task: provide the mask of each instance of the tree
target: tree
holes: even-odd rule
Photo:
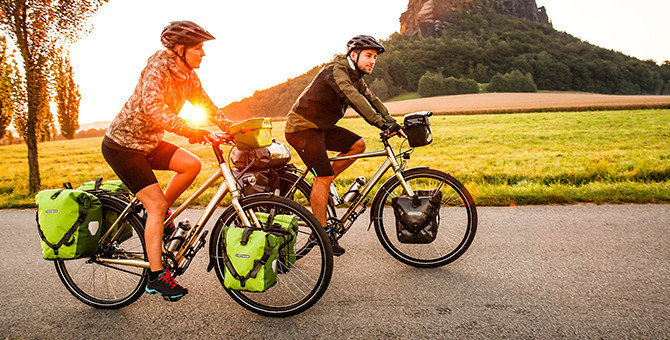
[[[14,111],[14,102],[13,98],[15,91],[15,85],[18,75],[18,71],[12,55],[7,53],[8,49],[6,38],[4,36],[0,36],[0,140],[4,137],[8,131],[6,130],[11,122]]]
[[[74,73],[68,55],[61,55],[58,59],[56,65],[56,92],[55,99],[57,106],[57,114],[61,135],[67,139],[74,139],[75,133],[79,128],[79,111],[80,95],[78,87],[74,80]]]
[[[71,43],[79,39],[83,34],[88,32],[86,21],[106,0],[0,0],[0,29],[9,36],[13,38],[22,58],[25,75],[25,97],[27,104],[27,109],[23,115],[18,116],[21,121],[16,124],[21,126],[20,132],[24,137],[28,150],[29,180],[29,189],[32,194],[40,190],[40,180],[37,143],[40,124],[49,108],[49,97],[48,93],[50,70],[50,63],[53,59],[57,46]]]

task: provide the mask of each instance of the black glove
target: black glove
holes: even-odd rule
[[[385,130],[388,134],[392,134],[399,131],[403,127],[396,122],[392,122],[394,123],[387,124],[389,123],[385,124],[384,132]]]
[[[207,130],[203,129],[192,129],[189,133],[189,143],[192,144],[199,144],[204,142],[205,141],[205,137],[209,135],[211,133]]]

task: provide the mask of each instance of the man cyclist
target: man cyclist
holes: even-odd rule
[[[285,135],[288,143],[292,145],[315,178],[310,197],[310,202],[313,213],[328,231],[326,214],[330,185],[338,175],[352,164],[355,160],[344,160],[331,163],[328,159],[327,150],[339,152],[338,157],[364,152],[367,144],[363,138],[351,131],[335,125],[344,116],[346,109],[350,106],[370,124],[382,130],[399,131],[400,127],[382,103],[369,89],[362,77],[372,72],[378,55],[385,51],[384,47],[373,37],[366,35],[359,35],[354,37],[347,43],[347,55],[336,55],[334,59],[323,67],[295,102],[287,117]],[[333,254],[339,256],[345,252],[331,232],[331,241],[333,245]]]
[[[176,283],[171,273],[162,267],[162,246],[163,226],[167,210],[195,179],[201,168],[200,160],[190,152],[162,140],[165,130],[189,138],[190,143],[212,142],[218,138],[207,130],[190,127],[178,114],[186,100],[204,109],[208,119],[217,125],[223,132],[228,132],[231,123],[213,103],[202,88],[199,78],[193,70],[199,68],[204,55],[203,42],[216,38],[192,21],[175,21],[166,26],[161,34],[161,43],[166,49],[157,52],[149,58],[132,95],[107,129],[102,145],[103,156],[117,175],[143,205],[147,213],[145,228],[146,249],[151,271],[146,289],[147,293],[156,293],[174,301],[189,293],[187,289]],[[176,172],[163,193],[152,170],[168,170]]]

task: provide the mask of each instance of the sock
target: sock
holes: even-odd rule
[[[159,270],[161,271],[150,271],[149,276],[149,280],[153,280],[152,281],[158,278],[159,276],[163,271],[164,270]]]

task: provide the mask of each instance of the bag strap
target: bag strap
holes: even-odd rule
[[[71,246],[74,242],[74,238],[72,236],[74,233],[84,221],[86,218],[90,204],[90,200],[88,204],[84,203],[84,208],[80,212],[78,218],[73,225],[65,234],[57,244],[55,245],[49,242],[45,236],[43,232],[39,223],[38,212],[36,212],[37,229],[41,239],[48,246],[53,249],[54,255],[58,255],[58,251],[63,245],[67,246]],[[59,190],[50,198],[54,199],[64,190]]]
[[[94,190],[97,191],[99,190],[101,185],[103,181],[103,179],[102,177],[98,177],[95,181],[95,183]]]

